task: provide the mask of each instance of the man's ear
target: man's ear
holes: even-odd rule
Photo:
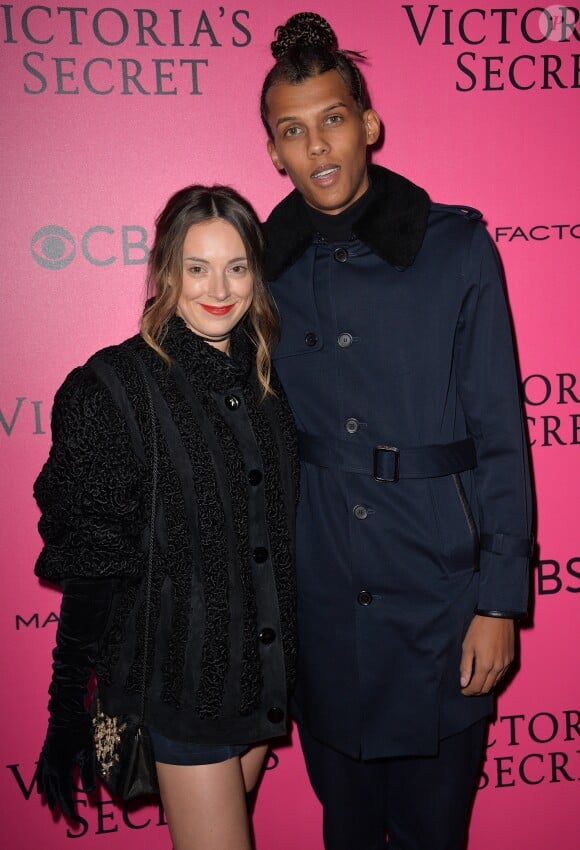
[[[275,167],[279,171],[283,171],[284,167],[281,162],[276,151],[275,145],[272,140],[267,140],[267,147],[268,153]]]
[[[369,109],[363,113],[363,123],[365,128],[367,145],[373,145],[378,140],[381,129],[381,122],[379,117],[375,110]]]

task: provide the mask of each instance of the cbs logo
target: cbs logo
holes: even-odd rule
[[[141,265],[147,263],[149,252],[147,244],[147,230],[139,225],[123,225],[117,230],[105,225],[96,225],[85,231],[79,241],[81,254],[87,262],[95,266],[108,266],[122,259],[123,265]],[[36,263],[45,269],[60,270],[71,264],[77,255],[77,241],[69,231],[59,225],[46,225],[35,232],[31,239],[31,254]]]

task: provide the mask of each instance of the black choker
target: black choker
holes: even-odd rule
[[[209,343],[216,342],[221,342],[227,340],[231,335],[231,331],[222,336],[218,337],[207,338],[200,335],[196,334],[201,340]]]
[[[186,319],[181,316],[178,312],[176,315],[179,316],[189,330],[196,336],[203,341],[210,343],[217,342],[222,342],[230,338],[233,329],[221,336],[217,337],[208,338],[201,335],[197,333],[187,321]]]

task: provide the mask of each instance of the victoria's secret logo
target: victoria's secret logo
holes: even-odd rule
[[[11,436],[17,423],[24,423],[25,420],[28,433],[35,435],[42,435],[47,433],[43,420],[42,400],[30,400],[25,396],[21,396],[16,398],[12,405],[0,407],[0,434],[4,433],[7,437]]]
[[[154,805],[143,807],[143,800],[115,802],[107,798],[107,793],[100,789],[88,798],[81,788],[77,788],[75,795],[77,814],[63,825],[67,839],[75,839],[90,835],[100,836],[119,832],[149,829],[168,826],[161,801]],[[37,764],[10,763],[5,766],[23,799],[28,802],[36,797],[38,773]],[[266,761],[265,770],[275,770],[279,765],[279,755],[271,750]]]
[[[546,710],[531,714],[519,714],[502,715],[491,725],[484,767],[479,786],[480,790],[490,787],[497,788],[509,788],[519,785],[562,784],[580,781],[580,712],[576,708],[559,712]]]
[[[522,382],[522,391],[527,413],[526,416],[531,446],[545,447],[575,445],[580,445],[580,388],[575,374],[571,372],[559,372],[551,375],[538,373],[528,375]],[[42,400],[31,400],[26,396],[19,396],[12,401],[3,403],[0,407],[0,432],[10,437],[18,425],[19,430],[26,429],[31,435],[44,435],[49,431],[47,419],[49,413]],[[144,243],[140,244],[140,249],[144,251]]]
[[[534,6],[524,10],[511,7],[454,9],[442,7],[438,4],[403,4],[402,9],[418,45],[436,42],[446,48],[460,45],[469,48],[456,53],[457,78],[454,85],[458,92],[470,92],[474,90],[499,91],[510,88],[515,90],[580,88],[580,53],[569,50],[580,42],[580,8],[571,6],[551,5],[546,7]],[[520,45],[526,51],[505,57],[503,47],[515,44]]]
[[[88,800],[82,789],[77,788],[75,798],[77,814],[62,825],[67,839],[75,839],[90,835],[97,836],[131,830],[142,830],[147,828],[166,827],[167,823],[161,801],[157,805],[143,808],[140,800],[117,803],[109,799],[101,799],[102,793],[100,789]],[[37,765],[23,767],[19,762],[6,765],[23,798],[28,802],[33,798],[33,793],[38,792],[37,783]]]
[[[523,396],[527,411],[527,420],[530,439],[530,445],[542,447],[576,445],[580,445],[580,386],[577,386],[577,376],[571,372],[563,372],[550,375],[538,373],[528,375],[522,382]]]
[[[199,51],[223,47],[243,48],[250,44],[252,37],[248,27],[250,12],[244,9],[228,10],[223,5],[210,10],[176,9],[120,9],[109,6],[95,10],[80,6],[29,5],[23,9],[13,4],[1,4],[0,9],[0,42],[17,50],[22,46],[21,66],[23,70],[22,89],[26,94],[78,95],[82,92],[92,95],[202,95],[205,72],[210,63],[209,54],[199,57]],[[136,48],[136,56],[126,57],[126,48]],[[87,57],[87,44],[99,54]],[[122,46],[125,52],[121,56],[116,49]]]

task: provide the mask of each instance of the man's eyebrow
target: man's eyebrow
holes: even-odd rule
[[[323,113],[328,112],[340,107],[344,108],[348,108],[346,102],[338,101],[326,107],[321,110]],[[287,116],[282,116],[276,120],[276,126],[287,122],[299,120],[299,116],[289,115]]]
[[[276,122],[276,126],[277,126],[282,123],[293,121],[297,120],[297,116],[283,116],[279,118],[278,118]]]
[[[342,107],[347,108],[347,104],[341,101],[338,101],[330,105],[323,110],[325,112],[330,111],[334,109]]]

